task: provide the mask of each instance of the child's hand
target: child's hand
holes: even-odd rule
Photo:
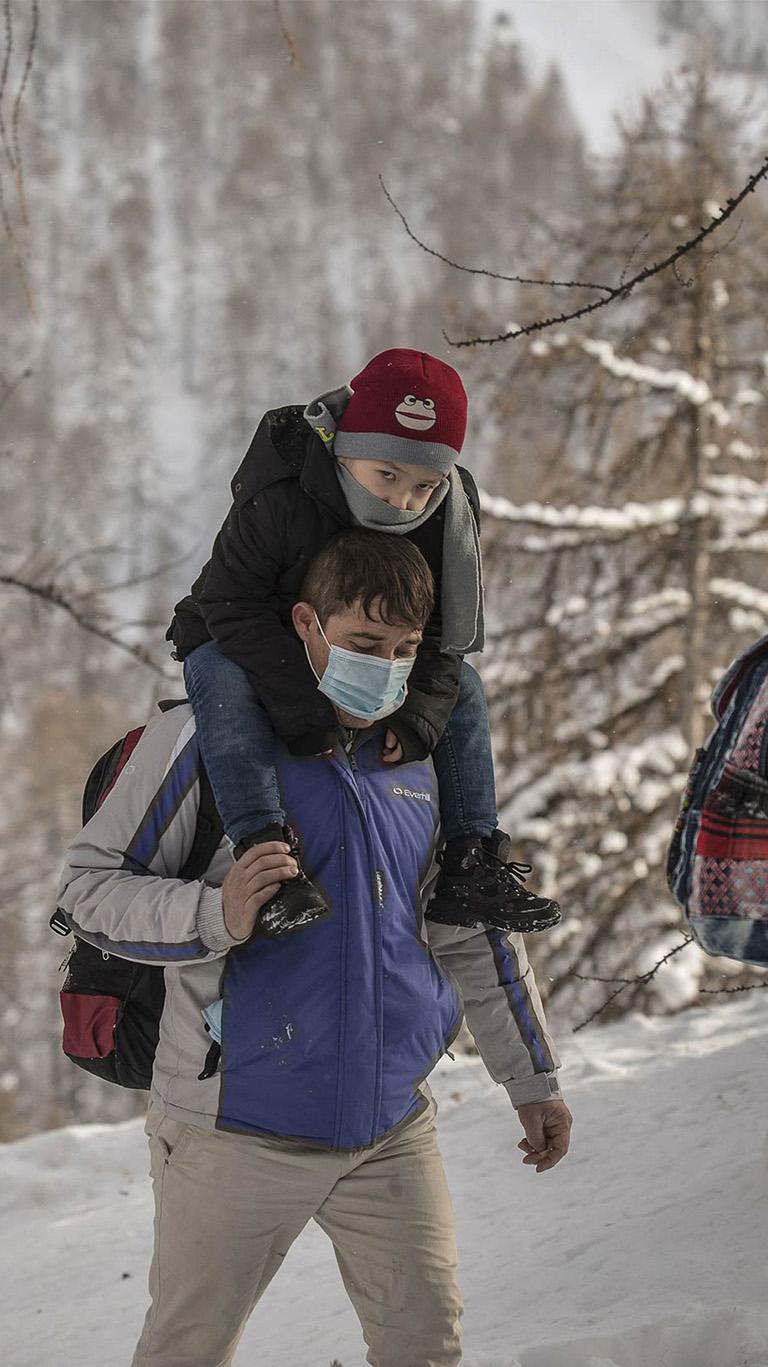
[[[384,763],[392,764],[400,762],[403,757],[402,747],[395,733],[388,729],[385,734],[382,751],[382,759]]]
[[[222,882],[222,908],[226,929],[234,939],[243,940],[253,933],[261,909],[279,889],[282,882],[296,876],[298,869],[297,861],[290,855],[289,846],[282,842],[267,842],[248,849],[229,871]]]

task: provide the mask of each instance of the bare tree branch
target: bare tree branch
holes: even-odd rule
[[[20,146],[20,117],[21,105],[32,66],[38,33],[39,13],[38,0],[32,0],[32,21],[25,65],[17,95],[13,105],[12,124],[12,147],[18,194],[24,226],[28,227],[28,217],[23,178],[23,169]]]
[[[573,1028],[573,1033],[577,1033],[604,1012],[609,1005],[630,986],[645,986],[652,980],[663,965],[693,942],[693,936],[686,935],[682,940],[662,957],[650,970],[633,978],[611,978],[571,973],[570,976],[580,981],[606,983],[616,983],[620,984],[598,1008],[594,1011],[583,1021]]]
[[[172,561],[165,563],[150,570],[118,582],[103,585],[96,589],[76,594],[77,600],[81,601],[145,583],[185,563],[194,552],[190,551]]]
[[[56,562],[56,572],[59,576],[67,569],[79,561],[93,557],[108,555],[126,554],[128,549],[115,544],[106,544],[77,550],[63,560]]]
[[[273,5],[280,29],[288,51],[288,61],[296,67],[297,71],[303,71],[303,65],[300,54],[295,40],[285,24],[281,11],[280,0],[273,0]]]
[[[14,379],[6,383],[4,388],[0,392],[0,408],[1,410],[17,388],[25,379],[30,378],[33,373],[32,368],[27,368]]]
[[[13,23],[11,7],[11,0],[3,0],[3,10],[5,33],[5,51],[2,69],[0,73],[0,141],[11,172],[14,178],[24,226],[28,228],[28,216],[24,186],[19,133],[21,102],[26,88],[35,50],[38,28],[38,0],[33,0],[31,32],[22,79],[12,109],[10,142],[2,111],[2,103],[7,86],[13,49]],[[2,171],[0,167],[0,219],[9,242],[15,266],[21,282],[28,309],[32,316],[36,316],[33,294],[24,258],[13,229],[6,199]]]
[[[488,269],[465,266],[452,260],[419,239],[410,227],[403,213],[388,190],[383,178],[380,174],[378,178],[385,196],[401,220],[408,236],[426,253],[435,257],[456,270],[512,283],[553,287],[578,288],[612,291],[612,287],[605,285],[587,282],[535,279],[494,272]]]
[[[623,287],[626,275],[633,260],[644,243],[655,229],[662,218],[666,216],[666,209],[665,213],[657,216],[651,226],[643,233],[635,244],[628,256],[623,267],[619,281],[619,285]]]
[[[604,297],[569,312],[551,316],[520,327],[515,327],[492,337],[452,338],[443,330],[443,336],[448,344],[457,348],[481,345],[491,345],[534,333],[584,317],[618,299],[625,300],[645,281],[671,267],[697,247],[721,226],[756,187],[768,174],[768,155],[759,168],[748,180],[740,192],[726,201],[726,207],[696,234],[659,261],[645,267],[627,281],[622,281],[615,287],[574,282],[541,281],[497,274],[488,270],[464,266],[451,261],[420,241],[410,229],[404,216],[388,192],[380,176],[380,182],[386,196],[401,218],[408,234],[424,251],[439,258],[452,267],[465,272],[518,283],[599,289],[604,292]]]
[[[170,680],[173,676],[159,666],[143,647],[126,643],[114,634],[114,630],[101,626],[87,617],[74,606],[54,584],[34,583],[10,574],[0,574],[0,585],[21,590],[66,612],[83,630],[116,647],[150,669],[162,678]]]
[[[5,35],[5,50],[2,71],[0,71],[0,143],[4,151],[11,171],[14,171],[13,157],[6,130],[2,112],[2,103],[7,83],[13,47],[13,28],[11,8],[11,0],[3,0],[3,12]]]
[[[745,992],[755,990],[762,990],[768,988],[768,980],[763,982],[732,987],[716,989],[707,989],[703,988],[699,989],[700,995],[710,995],[731,994]]]

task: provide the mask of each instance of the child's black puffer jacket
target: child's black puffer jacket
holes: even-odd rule
[[[279,736],[294,754],[315,754],[332,747],[338,726],[330,701],[320,692],[290,618],[310,561],[335,534],[353,524],[327,449],[305,420],[300,406],[267,411],[232,482],[233,505],[216,539],[210,559],[187,596],[177,606],[168,635],[180,660],[208,639],[215,639],[225,654],[245,669]],[[426,757],[438,742],[457,697],[461,656],[440,651],[441,623],[437,608],[426,628],[410,678],[407,699],[387,723],[400,739],[406,761]],[[439,605],[443,545],[444,506],[408,535],[432,568]],[[479,498],[470,473],[458,468],[475,517],[479,520]]]

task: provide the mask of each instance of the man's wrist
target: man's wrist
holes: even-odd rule
[[[562,1094],[556,1073],[537,1073],[531,1077],[519,1080],[511,1079],[502,1084],[505,1088],[515,1109],[522,1105],[534,1103],[540,1103],[552,1100],[562,1100]]]
[[[236,945],[243,943],[247,936],[240,939],[232,935],[228,928],[224,917],[222,888],[203,884],[197,914],[197,928],[199,936],[206,948],[215,953],[224,953]]]

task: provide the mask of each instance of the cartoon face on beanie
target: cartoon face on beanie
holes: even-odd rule
[[[435,426],[436,416],[434,399],[430,398],[421,399],[412,394],[408,394],[398,406],[395,411],[396,419],[403,427],[418,431],[426,431]]]
[[[401,347],[383,352],[373,358],[350,382],[351,395],[339,419],[334,439],[334,449],[337,456],[360,460],[377,460],[424,467],[447,477],[458,458],[466,432],[467,398],[460,376],[450,365],[429,354]]]

